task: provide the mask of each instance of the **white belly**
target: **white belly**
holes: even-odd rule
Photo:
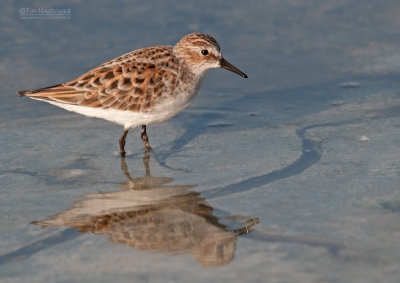
[[[104,119],[124,126],[125,130],[131,128],[141,125],[147,125],[156,122],[160,122],[169,119],[177,114],[189,105],[196,95],[198,88],[196,92],[191,94],[180,94],[169,100],[165,99],[159,104],[154,107],[154,109],[150,109],[146,112],[135,112],[127,110],[105,109],[74,105],[53,101],[39,99],[32,97],[34,99],[44,101],[64,109],[90,117],[94,117]]]

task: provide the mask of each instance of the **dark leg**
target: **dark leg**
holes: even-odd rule
[[[126,162],[125,157],[121,155],[121,168],[123,172],[130,182],[131,181],[133,180],[128,170],[128,168]]]
[[[120,153],[123,158],[125,155],[125,151],[124,146],[125,148],[126,137],[128,133],[129,129],[124,129],[124,131],[122,135],[119,140],[120,149]]]
[[[151,177],[150,169],[149,165],[150,155],[150,151],[146,150],[143,157],[143,164],[145,169],[146,175],[144,176],[148,177]]]
[[[141,137],[144,144],[146,148],[146,152],[147,151],[151,150],[151,146],[149,144],[148,137],[146,131],[146,125],[142,125],[141,133]]]

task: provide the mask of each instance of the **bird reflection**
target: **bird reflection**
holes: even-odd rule
[[[146,152],[143,158],[145,176],[133,179],[128,170],[125,158],[121,157],[121,169],[128,180],[118,185],[123,190],[111,192],[83,195],[84,199],[74,203],[72,208],[43,220],[33,223],[43,226],[70,226],[75,228],[79,231],[108,236],[111,242],[134,248],[134,249],[176,255],[190,253],[202,266],[219,266],[229,264],[233,259],[236,247],[236,240],[239,235],[248,233],[252,231],[252,227],[258,223],[258,219],[253,218],[241,223],[239,228],[233,229],[221,223],[221,219],[213,215],[213,209],[198,192],[190,191],[197,185],[166,185],[174,180],[168,177],[153,177],[150,172],[149,161],[150,153]]]

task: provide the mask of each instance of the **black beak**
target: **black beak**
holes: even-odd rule
[[[243,77],[243,78],[247,78],[249,77],[234,66],[227,61],[222,57],[221,56],[220,63],[220,67],[226,69],[235,73]]]

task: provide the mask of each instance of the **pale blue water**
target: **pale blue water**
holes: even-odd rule
[[[132,1],[103,1],[75,3],[17,1],[4,3],[0,19],[0,96],[0,276],[1,282],[289,282],[397,282],[400,277],[400,146],[400,41],[398,36],[400,5],[397,1],[311,1]],[[135,49],[152,45],[173,44],[190,31],[209,33],[219,41],[225,58],[249,76],[247,80],[224,70],[210,70],[198,97],[191,106],[171,120],[148,126],[148,134],[154,150],[146,159],[138,129],[129,134],[126,147],[130,153],[125,162],[115,155],[123,128],[105,121],[86,118],[40,102],[18,97],[15,92],[21,89],[34,89],[70,80],[107,60]],[[44,16],[38,8],[55,9],[52,16]]]

